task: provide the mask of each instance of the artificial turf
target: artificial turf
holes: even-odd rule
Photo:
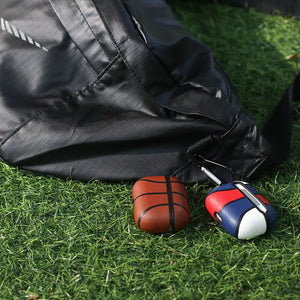
[[[188,187],[188,195],[192,221],[184,230],[175,234],[151,235],[139,230],[134,223],[131,196],[132,183],[109,184],[96,181],[85,183],[42,176],[0,164],[0,299],[300,299],[300,282],[299,278],[300,258],[299,228],[300,202],[300,119],[293,123],[293,134],[290,159],[281,166],[264,174],[251,182],[277,209],[278,221],[275,229],[267,235],[247,241],[236,240],[221,229],[205,210],[204,199],[210,188],[207,184]],[[241,100],[260,128],[270,111],[276,104],[295,75],[299,71],[300,39],[300,21],[280,14],[268,15],[254,11],[198,1],[173,1],[168,1],[177,16],[196,37],[210,47],[216,60],[226,72],[234,85]]]

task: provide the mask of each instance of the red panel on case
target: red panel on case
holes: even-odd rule
[[[216,192],[212,192],[212,193],[208,195],[205,201],[205,205],[209,213],[217,220],[214,216],[215,212],[219,213],[222,208],[228,203],[242,198],[245,197],[238,189],[234,189],[230,190],[221,190]]]

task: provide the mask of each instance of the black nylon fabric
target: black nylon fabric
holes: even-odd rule
[[[187,184],[206,181],[206,176],[199,170],[199,164],[208,165],[222,180],[229,180],[230,175],[216,164],[225,164],[237,178],[247,178],[265,169],[272,153],[269,142],[259,133],[255,124],[242,107],[227,78],[215,63],[209,49],[190,34],[174,17],[163,0],[29,0],[25,1],[9,0],[0,2],[0,155],[4,162],[26,169],[63,178],[71,178],[86,181],[93,179],[108,181],[130,180],[153,175],[176,176]]]

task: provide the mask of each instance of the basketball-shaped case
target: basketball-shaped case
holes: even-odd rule
[[[133,186],[132,195],[134,203],[134,218],[138,227],[144,231],[151,233],[168,233],[176,232],[184,228],[188,224],[190,215],[187,198],[186,188],[180,181],[180,180],[174,177],[164,176],[151,176],[139,179]]]

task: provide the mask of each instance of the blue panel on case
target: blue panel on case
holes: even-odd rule
[[[268,204],[266,204],[267,208],[268,209],[267,214],[269,217],[270,225],[270,229],[272,229],[274,227],[277,220],[277,215],[276,211],[273,206],[272,206]]]
[[[247,198],[243,198],[229,203],[220,211],[219,215],[221,216],[222,220],[221,226],[231,234],[231,235],[236,236],[236,233],[242,216],[245,212],[254,207],[254,206]]]

